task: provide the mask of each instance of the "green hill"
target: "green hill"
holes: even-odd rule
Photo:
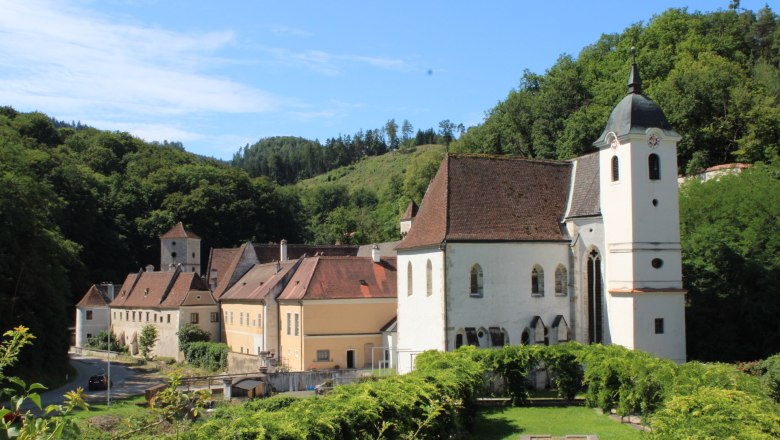
[[[446,149],[441,145],[423,145],[410,150],[389,152],[379,156],[367,156],[354,163],[312,178],[300,181],[294,186],[286,187],[289,191],[294,192],[301,205],[299,212],[306,225],[306,240],[315,243],[337,243],[363,244],[399,239],[399,217],[410,200],[420,203],[428,184],[437,170]]]
[[[410,151],[392,151],[380,156],[368,156],[363,158],[356,163],[341,167],[305,180],[299,181],[296,185],[304,190],[312,187],[334,182],[346,185],[350,189],[364,188],[379,194],[388,188],[394,179],[403,179],[407,169],[412,163],[429,162],[433,160],[440,161],[445,150],[444,145],[424,145]]]

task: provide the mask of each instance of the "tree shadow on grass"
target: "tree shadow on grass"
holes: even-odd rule
[[[502,415],[506,412],[506,408],[484,408],[479,411],[475,417],[474,424],[472,429],[465,438],[467,440],[499,440],[517,436],[525,431],[518,422]]]

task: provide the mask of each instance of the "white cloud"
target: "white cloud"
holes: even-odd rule
[[[376,68],[404,71],[410,71],[409,63],[402,59],[396,58],[347,54],[337,54],[319,50],[293,51],[283,48],[259,47],[260,50],[272,55],[278,64],[309,69],[314,72],[330,76],[340,75],[348,64],[368,65]]]
[[[271,32],[281,35],[285,35],[299,37],[309,37],[313,35],[313,34],[307,31],[300,29],[287,26],[279,25],[271,27]]]
[[[173,32],[168,30],[121,23],[104,16],[60,2],[34,1],[1,1],[0,6],[0,93],[12,105],[44,109],[48,111],[84,114],[130,113],[150,116],[216,112],[242,113],[265,112],[281,108],[289,104],[289,100],[235,81],[206,73],[209,69],[226,62],[213,54],[233,43],[234,35],[228,31],[192,35]]]

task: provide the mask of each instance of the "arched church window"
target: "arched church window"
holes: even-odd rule
[[[483,272],[481,266],[478,264],[474,264],[471,269],[470,274],[470,296],[481,297],[483,294]]]
[[[617,156],[613,156],[611,162],[611,167],[612,181],[615,182],[619,181],[619,161]]]
[[[428,261],[427,259],[426,270],[426,292],[427,296],[431,296],[432,294],[432,264],[430,258]]]
[[[532,294],[536,296],[544,296],[544,272],[541,266],[535,265],[532,270],[531,275],[531,286]]]
[[[649,155],[648,159],[649,175],[649,180],[660,180],[660,160],[658,155],[654,153]]]
[[[563,296],[567,294],[567,272],[566,268],[562,265],[558,265],[556,269],[555,276],[555,294]]]
[[[407,266],[407,295],[410,296],[413,294],[413,271],[411,262],[409,262]]]

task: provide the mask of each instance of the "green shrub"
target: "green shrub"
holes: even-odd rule
[[[372,438],[448,438],[470,426],[475,409],[475,394],[481,383],[484,370],[481,364],[473,358],[473,352],[468,349],[450,353],[428,352],[418,355],[415,372],[400,376],[392,376],[378,380],[337,387],[327,396],[308,399],[279,398],[250,402],[240,406],[220,408],[208,421],[187,435],[191,438],[204,439],[218,438],[256,439],[349,439]]]
[[[664,408],[655,413],[649,421],[652,428],[651,438],[662,439],[746,439],[755,440],[780,438],[780,419],[767,399],[761,399],[741,391],[707,387],[697,388],[693,394],[673,397],[665,404]]]
[[[186,354],[189,344],[196,342],[210,342],[210,333],[191,323],[186,323],[181,327],[177,333],[178,338],[179,348],[182,352]]]
[[[671,394],[675,396],[680,395],[689,395],[704,387],[737,390],[753,395],[763,396],[767,395],[762,389],[760,379],[740,371],[736,365],[718,363],[704,363],[693,361],[682,365],[677,368],[677,373],[673,380]]]
[[[582,345],[577,343],[570,343],[545,347],[542,353],[542,357],[554,383],[559,397],[565,399],[570,400],[574,399],[577,393],[582,390],[583,380],[583,371],[582,366],[578,359],[578,355],[582,349]]]
[[[780,354],[776,354],[761,362],[762,367],[766,370],[761,379],[762,383],[769,395],[775,402],[780,403]]]
[[[524,346],[506,346],[501,349],[482,350],[482,362],[487,368],[500,374],[505,380],[508,393],[512,399],[513,405],[522,405],[528,401],[529,395],[526,386],[526,378],[531,371],[539,365],[542,358],[541,354],[542,350],[541,346],[535,345],[526,345]]]
[[[226,368],[227,364],[227,359],[228,347],[225,343],[203,342],[193,342],[188,345],[185,354],[186,361],[192,365],[209,369],[215,371]]]
[[[109,344],[109,330],[103,330],[94,337],[88,338],[87,343],[87,347],[96,349],[101,350],[108,350]],[[118,341],[117,337],[111,331],[110,336],[110,347],[111,351],[117,352],[121,351]]]

